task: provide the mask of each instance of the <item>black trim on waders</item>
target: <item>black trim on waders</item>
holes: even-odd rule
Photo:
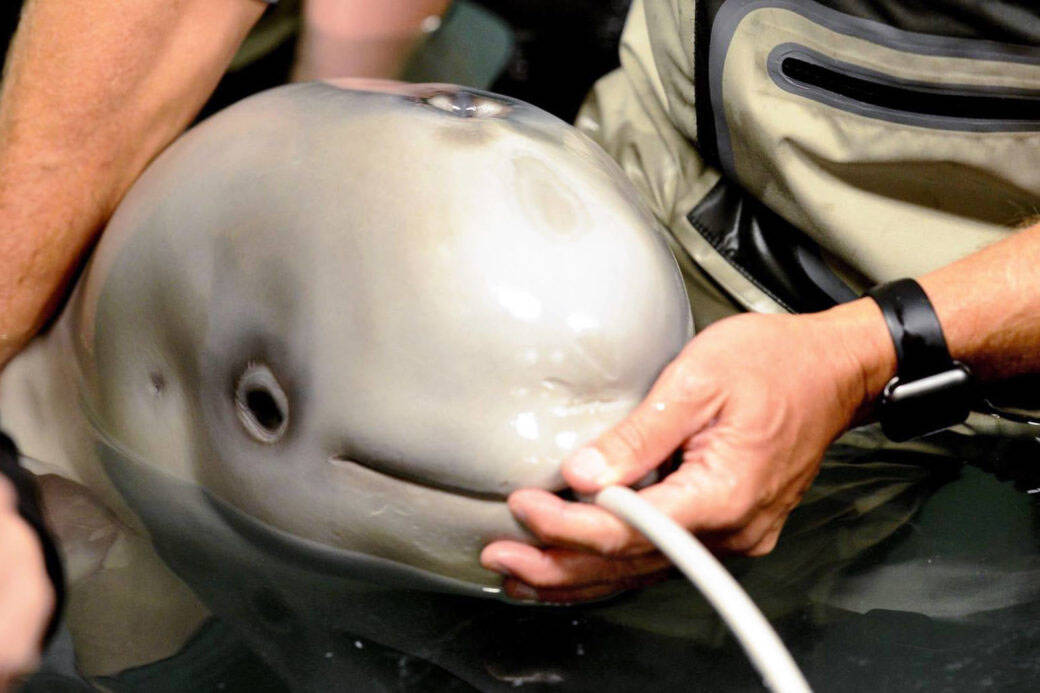
[[[693,0],[695,4],[694,34],[692,38],[694,47],[694,81],[697,146],[700,153],[708,163],[718,166],[718,152],[715,127],[715,120],[710,95],[709,49],[715,17],[726,0]]]
[[[943,84],[904,80],[860,66],[836,60],[814,50],[796,43],[786,43],[774,47],[767,60],[767,68],[774,83],[785,91],[850,113],[891,122],[938,129],[974,132],[1040,131],[1040,90],[1015,89],[991,86]]]
[[[819,246],[804,233],[748,194],[724,176],[687,215],[687,219],[702,237],[740,273],[784,308],[792,312],[815,312],[858,298],[858,294],[841,279],[824,261]]]
[[[831,31],[909,53],[959,58],[1040,64],[1040,4],[1033,0],[935,0],[931,2],[908,0],[689,0],[695,2],[695,23],[689,40],[693,40],[697,146],[704,159],[731,176],[735,175],[732,147],[723,109],[723,73],[730,42],[740,22],[749,14],[760,9],[781,9],[796,13]]]

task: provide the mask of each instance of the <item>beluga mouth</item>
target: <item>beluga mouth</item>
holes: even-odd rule
[[[520,486],[501,492],[486,491],[433,481],[414,474],[409,474],[390,469],[385,465],[361,462],[346,455],[333,455],[327,459],[331,466],[343,469],[363,469],[401,482],[435,491],[443,492],[478,500],[506,502],[509,494]]]

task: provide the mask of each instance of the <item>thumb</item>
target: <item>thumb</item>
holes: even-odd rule
[[[562,464],[561,472],[567,483],[579,493],[593,493],[609,485],[629,485],[643,478],[647,473],[656,468],[692,435],[701,429],[717,415],[718,406],[710,396],[692,396],[690,392],[680,393],[663,376],[650,393],[628,416],[592,443],[580,449]]]

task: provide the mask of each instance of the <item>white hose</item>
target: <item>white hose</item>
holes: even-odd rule
[[[629,488],[613,486],[602,490],[595,496],[595,503],[621,518],[639,531],[679,568],[713,606],[734,634],[770,689],[780,693],[809,692],[810,687],[788,651],[767,620],[733,577],[694,536]]]

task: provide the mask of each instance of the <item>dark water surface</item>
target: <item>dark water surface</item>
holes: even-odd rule
[[[251,606],[276,648],[258,643],[256,626],[239,621],[233,609],[231,623],[212,618],[181,653],[169,660],[92,682],[98,689],[113,691],[501,691],[519,688],[538,691],[761,690],[761,683],[742,652],[690,585],[678,579],[656,588],[590,607],[530,609],[481,600],[393,590],[343,594],[355,601],[357,631],[337,624],[320,643],[303,629],[295,636],[299,614],[275,593],[252,597]],[[748,585],[816,690],[854,691],[979,690],[1035,690],[1040,677],[1040,565],[1038,558],[1037,508],[1032,495],[968,466],[957,477],[937,490],[899,531],[832,576],[817,577],[804,593],[785,585]],[[29,691],[89,690],[86,682],[60,673],[62,652],[50,653],[51,673],[40,674],[25,689]]]

